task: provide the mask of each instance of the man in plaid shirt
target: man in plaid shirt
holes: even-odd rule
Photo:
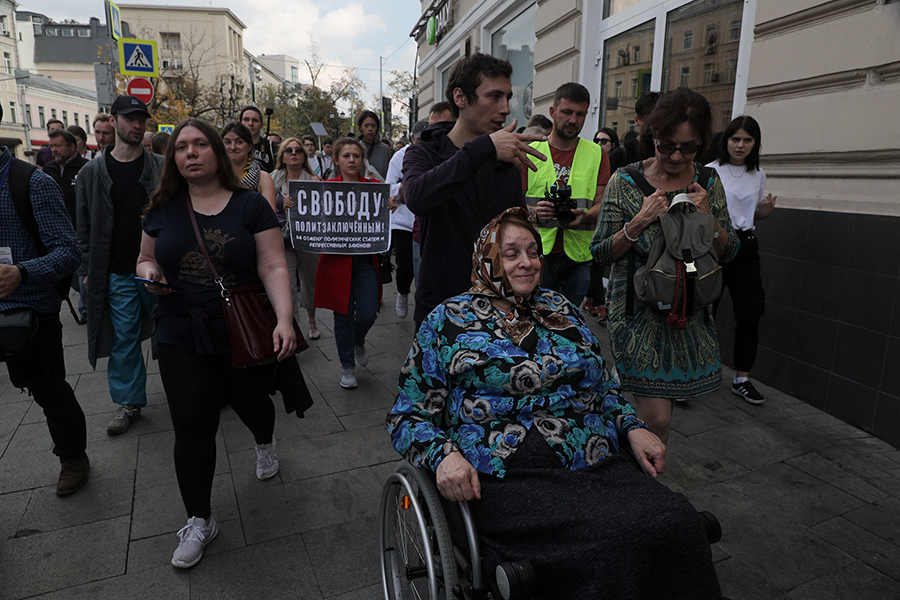
[[[38,324],[33,353],[29,358],[6,361],[12,385],[26,390],[43,410],[54,446],[53,451],[62,463],[56,491],[58,496],[67,496],[80,490],[88,480],[89,462],[86,453],[86,434],[85,417],[70,385],[66,382],[62,338],[62,327],[59,316],[61,298],[53,283],[75,271],[79,263],[80,253],[73,227],[60,190],[50,177],[36,169],[30,175],[30,201],[44,251],[42,255],[37,242],[28,232],[14,204],[9,179],[13,157],[5,146],[0,146],[0,254],[5,258],[0,265],[0,312],[27,306],[34,311]]]

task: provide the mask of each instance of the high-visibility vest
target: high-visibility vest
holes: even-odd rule
[[[591,209],[596,194],[597,180],[602,158],[602,148],[597,144],[579,138],[567,183],[572,189],[572,199],[576,201],[578,208]],[[526,201],[530,206],[535,206],[539,200],[544,200],[545,190],[557,180],[556,172],[548,142],[534,142],[530,145],[549,158],[545,161],[534,161],[538,168],[537,172],[529,171]],[[589,247],[593,232],[593,224],[583,224],[573,229],[563,229],[563,248],[566,255],[575,262],[585,262],[591,260]],[[544,223],[538,228],[541,234],[544,255],[549,254],[556,241],[558,225],[555,219]]]

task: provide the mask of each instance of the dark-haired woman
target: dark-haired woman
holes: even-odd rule
[[[365,367],[368,363],[368,355],[365,346],[366,335],[375,322],[382,295],[378,254],[350,255],[322,254],[319,259],[316,275],[315,290],[315,307],[333,310],[335,340],[341,365],[340,387],[347,389],[356,388],[355,364]],[[365,163],[365,151],[359,140],[352,138],[344,138],[335,142],[333,154],[339,175],[327,181],[363,183],[378,183],[374,180],[359,174]]]
[[[609,267],[601,265],[595,260],[591,262],[590,281],[587,293],[581,307],[582,311],[588,313],[597,318],[599,323],[605,323],[607,319],[607,310],[605,304],[605,291],[603,285],[603,277],[609,275]],[[611,151],[619,146],[619,139],[614,129],[605,127],[598,130],[594,137],[594,142],[601,146],[603,152],[608,156]]]
[[[235,178],[246,187],[259,192],[266,200],[274,212],[276,208],[275,188],[270,174],[262,169],[259,162],[253,159],[253,144],[251,132],[247,127],[236,121],[230,121],[222,130],[221,134]]]
[[[280,360],[290,356],[297,346],[281,232],[275,214],[261,194],[243,187],[235,180],[224,144],[215,129],[201,119],[187,119],[176,127],[167,152],[160,183],[151,200],[143,222],[142,246],[136,269],[137,275],[166,285],[147,284],[147,289],[160,296],[156,331],[160,370],[175,433],[174,460],[179,487],[189,520],[179,532],[180,543],[171,561],[178,568],[190,568],[202,558],[204,548],[219,532],[211,511],[210,499],[216,462],[216,436],[221,408],[229,403],[254,436],[257,446],[257,478],[273,477],[278,469],[273,438],[275,411],[267,392],[272,365],[239,369],[231,368],[231,347],[222,310],[220,288],[199,245],[191,221],[195,219],[208,255],[226,288],[263,283],[278,318],[272,342]]]
[[[758,122],[750,116],[740,116],[733,120],[722,134],[716,160],[706,165],[716,169],[724,186],[731,223],[741,242],[738,253],[732,261],[723,266],[724,284],[729,290],[735,318],[735,334],[733,358],[736,375],[731,387],[732,392],[742,397],[750,404],[762,404],[766,398],[750,383],[749,376],[757,355],[759,322],[765,308],[765,296],[761,278],[758,240],[754,237],[755,221],[771,216],[777,198],[770,193],[765,195],[766,174],[759,166],[759,156],[761,145],[761,132]]]
[[[301,310],[305,309],[307,316],[309,338],[318,340],[321,335],[317,327],[314,294],[315,278],[319,255],[295,249],[289,239],[285,238],[285,253],[290,279],[295,318],[302,323]],[[322,181],[313,172],[306,152],[298,138],[290,137],[281,143],[277,154],[272,178],[276,192],[276,213],[282,226],[287,220],[287,211],[294,208],[294,203],[289,194],[289,181]]]
[[[719,388],[721,381],[721,362],[715,324],[702,310],[693,311],[683,329],[666,323],[666,313],[634,301],[632,317],[626,314],[626,287],[631,284],[629,273],[629,252],[634,258],[637,269],[645,264],[652,244],[661,231],[658,217],[668,210],[671,200],[679,193],[686,193],[699,212],[711,214],[715,217],[714,247],[721,261],[730,262],[740,244],[728,217],[724,190],[714,170],[705,181],[699,181],[701,165],[693,160],[709,141],[711,125],[711,106],[703,96],[686,88],[679,88],[662,96],[643,126],[640,142],[644,153],[651,158],[630,165],[657,190],[645,198],[633,175],[620,169],[611,178],[604,195],[600,219],[590,247],[595,260],[611,267],[608,295],[608,330],[614,361],[624,390],[634,393],[639,418],[666,444],[674,401],[699,396]],[[687,210],[683,203],[674,210]]]

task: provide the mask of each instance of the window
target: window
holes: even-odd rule
[[[634,120],[629,120],[628,123],[628,127],[629,131],[636,131],[636,122],[635,124]]]
[[[86,114],[84,116],[84,128],[87,134],[91,134],[91,123],[90,116]]]
[[[39,23],[34,23],[33,26],[34,34],[35,36],[39,36],[43,35],[43,25]]]
[[[57,109],[55,108],[51,108],[51,119],[57,119]]]
[[[729,29],[729,41],[739,41],[741,33],[741,21],[735,20],[736,21],[731,21]]]
[[[68,111],[64,110],[62,112],[62,119],[64,127],[68,127],[69,123],[68,122]]]
[[[160,35],[163,49],[167,52],[181,52],[180,33],[174,32],[161,32]]]
[[[732,119],[730,111],[722,111],[720,118],[720,130],[723,131],[726,129],[731,122]]]
[[[13,74],[12,63],[12,58],[10,53],[4,52],[3,55],[4,66],[6,74]]]
[[[79,124],[79,113],[75,112],[74,114],[73,112],[73,125],[78,126]]]
[[[182,65],[180,59],[161,59],[161,65],[163,69],[178,69],[182,68]]]
[[[632,60],[641,49],[649,47],[655,32],[655,20],[649,20],[631,29],[605,40],[603,52],[608,57],[604,64],[600,97],[604,100],[601,104],[600,126],[609,126],[621,134],[618,123],[626,123],[634,117],[633,101],[620,102],[624,92],[630,98],[640,97],[643,92],[650,90],[651,78],[651,64],[638,65],[637,60]],[[622,90],[626,81],[629,85],[629,90]]]
[[[28,103],[25,106],[25,124],[29,127],[33,126],[31,111],[31,107]]]
[[[58,36],[58,30],[54,28],[49,28],[44,31],[44,33],[48,36]]]
[[[718,40],[717,35],[717,25],[712,24],[707,26],[706,31],[706,41],[707,45],[712,45],[716,44]]]
[[[38,109],[39,120],[39,124],[40,128],[45,128],[46,124],[44,108],[43,106],[39,106]]]
[[[693,45],[693,30],[685,30],[683,40],[683,45],[682,50],[688,50],[692,49]]]
[[[604,0],[603,19],[605,19],[635,4],[637,4],[639,0]]]
[[[68,29],[62,29],[62,36],[65,37],[74,37],[74,31],[71,29],[66,28]]]
[[[690,87],[690,65],[682,65],[680,68],[680,75],[679,86]]]
[[[9,121],[14,124],[17,123],[17,113],[16,102],[10,100],[9,105],[10,112],[9,113]]]
[[[291,82],[293,83],[297,83],[299,82],[298,71],[298,67],[292,66],[291,66]]]
[[[641,62],[641,46],[636,44],[633,48],[633,63],[637,63]]]
[[[0,15],[0,34],[5,35],[9,35],[10,31],[8,26],[7,17],[4,15]]]
[[[724,78],[726,83],[734,83],[736,77],[737,63],[737,59],[726,59],[724,63],[725,67],[724,72],[725,77]]]
[[[509,103],[510,114],[507,118],[507,123],[511,123],[514,118],[522,126],[531,118],[533,109],[534,49],[536,40],[535,31],[537,4],[533,4],[506,23],[491,35],[491,55],[502,60],[509,60],[516,65],[511,80],[513,95]]]
[[[78,32],[78,37],[89,38],[91,37],[91,30],[89,29],[79,29]]]
[[[704,63],[704,72],[703,85],[711,85],[716,82],[714,80],[715,70],[715,63]]]

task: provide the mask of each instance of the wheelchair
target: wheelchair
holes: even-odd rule
[[[467,502],[448,502],[437,490],[434,473],[415,467],[406,461],[401,461],[383,486],[379,518],[379,542],[381,549],[382,588],[386,600],[428,599],[433,600],[517,600],[530,598],[534,588],[534,570],[527,561],[494,563],[482,556],[476,531]],[[706,511],[697,513],[711,545],[721,540],[721,528],[715,516]]]

